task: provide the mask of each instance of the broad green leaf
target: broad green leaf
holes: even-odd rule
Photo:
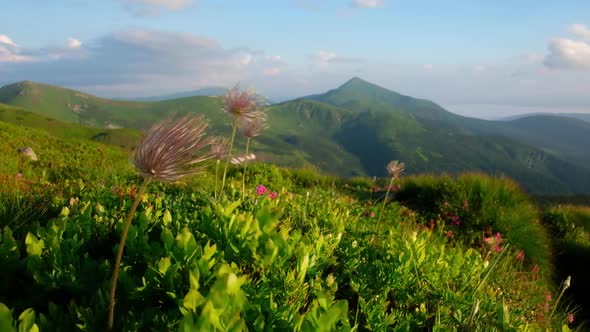
[[[165,226],[168,226],[172,221],[172,216],[168,209],[166,209],[163,216],[163,222]]]
[[[19,320],[19,324],[18,331],[21,332],[38,332],[39,330],[35,323],[35,312],[33,309],[29,308],[24,311],[21,314],[18,319]]]
[[[11,310],[5,305],[2,303],[0,303],[0,331],[12,332],[16,332],[16,330],[13,325],[13,321],[12,314]]]
[[[41,255],[44,248],[44,242],[42,239],[38,239],[36,236],[29,232],[27,235],[25,240],[26,248],[28,255],[33,256],[39,256]]]
[[[184,307],[189,310],[193,312],[195,312],[197,308],[201,306],[201,304],[205,302],[205,298],[196,290],[195,289],[191,289],[188,294],[184,297],[183,304]]]
[[[189,256],[196,250],[197,246],[196,241],[193,235],[186,226],[176,237],[175,241],[177,247],[183,250],[185,258]]]
[[[171,251],[173,247],[174,241],[174,237],[172,233],[168,228],[164,228],[162,231],[160,238],[164,244],[164,248],[168,251]]]
[[[200,278],[200,273],[198,269],[194,269],[190,271],[189,272],[190,289],[198,290],[200,286],[199,280]]]
[[[69,215],[70,211],[68,207],[63,207],[63,209],[61,211],[60,215],[66,217]]]
[[[225,217],[229,217],[237,207],[241,204],[241,200],[237,200],[239,201],[234,202],[229,205],[224,209],[223,213]]]
[[[12,237],[12,232],[8,226],[6,226],[3,231],[0,240],[0,257],[9,257],[18,258],[19,256],[18,246],[16,240]]]
[[[165,257],[161,259],[160,259],[158,263],[158,267],[159,271],[161,274],[165,274],[171,264],[171,261],[169,257]]]

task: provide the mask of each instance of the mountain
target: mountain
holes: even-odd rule
[[[535,116],[555,116],[573,118],[588,122],[590,122],[590,113],[544,113],[540,112],[538,113],[532,113],[515,115],[502,118],[501,121],[510,121]]]
[[[581,153],[582,142],[576,142],[575,147],[565,148],[574,141],[583,139],[588,131],[577,122],[559,122],[559,129],[552,130],[553,142],[539,135],[539,128],[546,128],[547,123],[487,121],[460,116],[447,111],[432,101],[405,96],[355,77],[341,86],[325,93],[301,98],[273,105],[268,109],[270,128],[256,139],[253,148],[260,160],[273,162],[286,166],[314,165],[325,172],[343,176],[368,175],[382,176],[386,174],[384,165],[393,158],[406,162],[408,174],[477,171],[512,177],[518,181],[530,192],[542,194],[590,193],[590,170],[582,165],[589,153]],[[18,106],[41,115],[88,126],[144,129],[156,121],[174,114],[197,112],[204,114],[210,120],[212,132],[228,135],[230,130],[229,119],[220,110],[221,98],[200,96],[153,102],[141,101],[114,101],[63,88],[28,82],[22,82],[0,88],[0,102]],[[573,136],[560,136],[560,130],[571,131]],[[244,140],[238,139],[238,147]]]
[[[226,90],[225,88],[217,87],[208,87],[204,88],[195,90],[176,93],[165,95],[148,97],[132,98],[130,100],[139,101],[159,101],[182,98],[200,96],[209,96],[216,97],[225,95]]]

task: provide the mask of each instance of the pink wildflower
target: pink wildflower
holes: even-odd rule
[[[275,192],[270,192],[268,195],[271,200],[275,199],[276,197],[277,199],[278,194]]]
[[[523,260],[524,262],[525,255],[524,251],[520,250],[516,256],[516,259],[522,262]]]
[[[445,236],[448,238],[452,238],[454,235],[453,231],[450,231],[450,230],[446,232]]]
[[[571,324],[574,322],[574,315],[575,314],[571,313],[569,314],[568,315],[568,323]]]
[[[264,185],[260,185],[256,187],[256,191],[257,195],[261,196],[262,195],[263,195],[268,191],[266,187]]]

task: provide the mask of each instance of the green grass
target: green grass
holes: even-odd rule
[[[115,325],[118,330],[298,330],[302,331],[357,330],[561,330],[569,311],[560,306],[552,316],[555,299],[547,300],[546,293],[558,288],[533,267],[540,262],[540,248],[526,246],[547,240],[539,234],[536,209],[517,185],[506,179],[467,174],[455,179],[448,177],[412,177],[404,180],[393,196],[397,200],[387,205],[379,230],[369,212],[376,211],[383,193],[366,187],[376,185],[370,179],[360,178],[342,180],[307,169],[286,169],[258,162],[250,167],[245,201],[241,201],[241,168],[231,168],[225,199],[214,200],[212,170],[180,184],[152,183],[142,199],[128,237],[117,293]],[[106,321],[112,264],[125,214],[133,201],[137,179],[130,170],[127,152],[122,148],[76,139],[62,139],[39,129],[29,129],[0,122],[0,169],[7,192],[1,194],[0,205],[2,224],[0,232],[0,327],[9,332],[15,326],[28,331],[34,324],[42,331],[82,330],[103,332]],[[470,238],[488,226],[504,235],[503,252],[495,252]],[[457,237],[448,239],[444,201],[463,219],[465,228],[454,229]],[[23,160],[14,151],[22,145],[33,146],[41,161],[37,163]],[[39,203],[48,208],[14,221],[12,213]],[[259,184],[278,194],[275,200],[255,192]],[[440,227],[429,228],[428,220],[438,214]],[[522,247],[528,254],[522,263],[516,255]],[[19,190],[24,185],[36,190]],[[13,176],[20,169],[24,177]],[[531,239],[522,239],[527,231]]]

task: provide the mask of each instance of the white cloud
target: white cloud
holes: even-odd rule
[[[424,64],[423,67],[423,69],[428,71],[432,70],[434,66],[431,64]]]
[[[17,47],[17,45],[7,36],[3,34],[0,34],[0,44],[5,44],[10,46]]]
[[[337,57],[336,53],[329,51],[321,50],[319,51],[318,51],[316,55],[317,59],[321,61],[322,62],[329,62],[333,60]]]
[[[578,36],[579,37],[586,40],[590,40],[590,28],[583,24],[573,24],[570,28],[571,32]]]
[[[156,9],[161,8],[171,10],[180,10],[187,7],[192,4],[193,0],[123,0],[126,4],[142,6],[147,9]]]
[[[138,29],[115,32],[75,48],[44,48],[37,50],[28,50],[26,54],[33,54],[36,61],[3,67],[0,62],[2,73],[1,80],[5,83],[28,79],[61,85],[73,88],[98,92],[104,95],[131,96],[144,96],[210,86],[230,86],[239,81],[246,81],[271,75],[281,75],[286,64],[277,57],[269,57],[262,52],[246,48],[226,48],[214,40],[192,34]],[[0,61],[6,61],[7,56],[0,49]],[[14,62],[14,56],[10,60]]]
[[[351,2],[351,6],[357,8],[376,8],[383,7],[385,4],[385,0],[354,0]]]
[[[546,66],[552,69],[590,69],[590,44],[586,42],[567,39],[555,39],[549,42],[548,48],[549,52],[546,56],[543,62]]]
[[[273,56],[268,56],[267,59],[272,62],[281,62],[281,56],[275,55]]]
[[[0,64],[5,63],[16,63],[33,61],[34,59],[31,55],[23,54],[19,46],[10,38],[4,34],[0,34]]]
[[[67,44],[68,48],[73,49],[81,47],[82,43],[78,40],[70,37],[71,38],[68,38]]]

